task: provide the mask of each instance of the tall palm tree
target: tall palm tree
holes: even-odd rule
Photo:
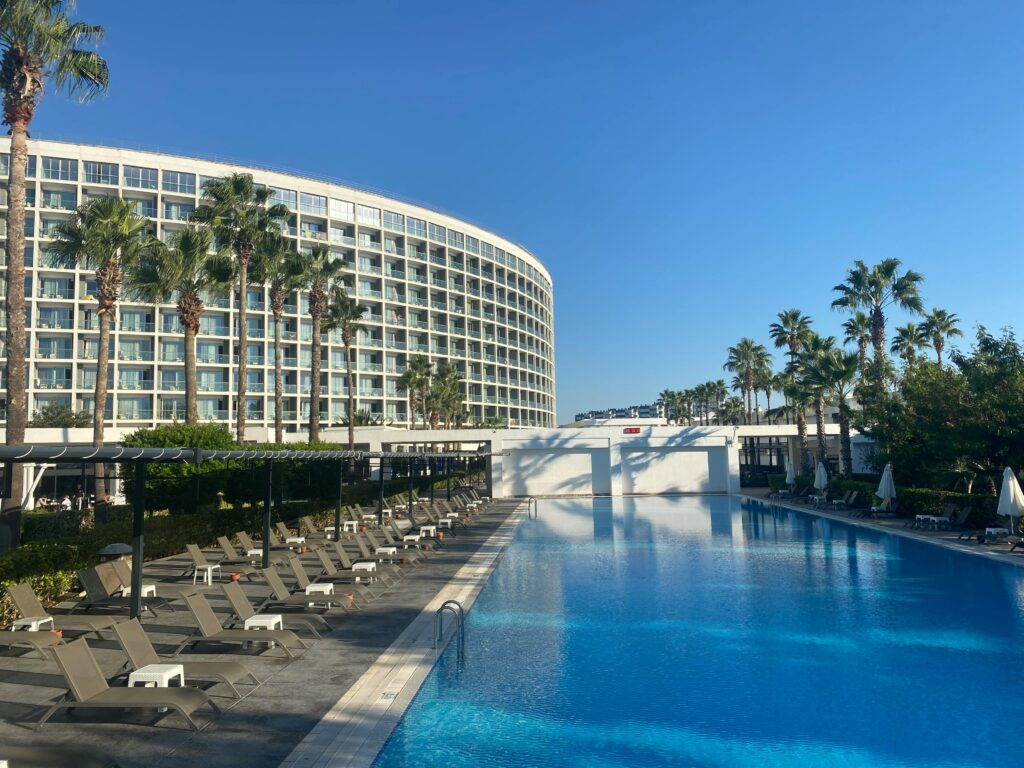
[[[303,261],[288,239],[282,235],[272,233],[262,239],[250,264],[253,282],[267,286],[274,330],[274,359],[275,443],[283,443],[283,350],[281,342],[281,329],[288,295],[301,287],[304,269]]]
[[[309,311],[312,321],[311,378],[311,405],[309,435],[309,442],[318,442],[320,431],[320,412],[321,340],[322,323],[328,307],[328,295],[333,283],[341,273],[343,262],[332,258],[329,248],[321,243],[313,246],[310,254],[304,261],[304,270],[302,276],[303,287],[308,290]]]
[[[862,376],[867,376],[869,365],[867,349],[872,340],[872,322],[870,317],[864,312],[857,310],[843,323],[844,337],[844,344],[856,344],[860,369]]]
[[[410,358],[405,371],[399,379],[397,383],[399,390],[408,392],[410,429],[414,429],[417,409],[421,411],[423,418],[424,429],[428,428],[428,409],[427,396],[429,392],[432,368],[428,358],[422,355],[417,355]]]
[[[676,412],[677,424],[681,418],[685,418],[687,426],[692,426],[692,422],[693,406],[695,398],[694,390],[691,388],[687,388],[678,393],[678,403]]]
[[[144,237],[149,220],[136,214],[134,204],[119,198],[100,198],[79,206],[72,218],[63,221],[54,228],[54,241],[48,246],[48,251],[67,261],[74,261],[80,268],[93,271],[97,285],[99,332],[93,420],[93,446],[103,447],[109,361],[110,324],[115,314],[125,275],[132,272],[143,250],[153,247],[152,239]],[[103,467],[96,465],[95,495],[98,501],[107,495]]]
[[[848,400],[856,383],[859,367],[859,361],[857,353],[847,353],[838,349],[828,349],[815,356],[812,366],[807,372],[808,378],[812,386],[826,393],[838,409],[840,429],[840,474],[844,477],[852,476],[852,458],[850,434],[850,408]]]
[[[270,234],[280,232],[281,223],[289,216],[289,209],[282,204],[269,204],[273,194],[271,188],[255,185],[251,174],[235,173],[224,177],[207,181],[203,188],[203,201],[193,214],[193,220],[207,225],[212,229],[218,250],[224,255],[232,254],[236,261],[238,286],[239,284],[237,395],[236,435],[239,442],[244,441],[246,421],[245,405],[247,381],[247,353],[248,339],[247,316],[249,264],[263,238]]]
[[[930,345],[930,341],[925,327],[911,322],[904,326],[898,327],[894,338],[891,344],[891,351],[903,359],[908,366],[913,366],[916,361],[918,352]]]
[[[949,339],[963,335],[959,327],[959,319],[957,315],[940,308],[934,308],[924,317],[924,330],[930,339],[932,348],[936,351],[937,365],[940,370],[944,367],[942,356],[946,343]]]
[[[431,392],[429,396],[434,401],[434,410],[441,416],[446,429],[453,427],[458,414],[464,412],[464,398],[462,388],[462,381],[458,370],[452,363],[442,362],[437,365],[436,370],[431,382]]]
[[[825,461],[827,457],[827,447],[825,431],[825,387],[815,378],[813,373],[819,364],[819,359],[830,352],[834,348],[835,342],[834,337],[824,337],[814,334],[806,340],[803,351],[798,361],[798,378],[807,389],[809,400],[814,405],[816,423],[817,455],[817,461]]]
[[[707,390],[706,384],[697,384],[692,389],[694,399],[694,403],[698,421],[698,425],[703,426],[705,422]]]
[[[201,297],[205,294],[215,295],[226,292],[234,277],[232,262],[212,252],[212,233],[206,228],[190,226],[172,236],[169,246],[156,245],[142,254],[134,270],[128,274],[128,283],[143,300],[152,303],[166,303],[175,299],[179,318],[184,328],[186,424],[198,424],[197,391],[196,381],[197,373],[195,341],[205,306]]]
[[[773,378],[773,373],[770,367],[767,365],[758,369],[755,373],[755,396],[757,391],[764,392],[766,397],[766,417],[770,424],[770,418],[768,413],[771,409],[771,404],[770,406]],[[757,416],[757,422],[759,425],[759,410],[756,410]]]
[[[758,370],[770,364],[771,356],[764,346],[749,338],[743,338],[734,346],[728,348],[728,360],[723,367],[727,370],[731,371],[742,377],[743,385],[743,391],[747,400],[747,422],[749,425],[752,415],[752,406],[751,397],[754,387],[754,379]]]
[[[876,375],[880,382],[886,366],[885,331],[885,313],[888,308],[895,306],[913,314],[922,314],[923,306],[919,291],[924,276],[913,271],[900,272],[902,264],[899,259],[889,258],[869,267],[861,260],[854,261],[854,268],[848,270],[846,280],[832,288],[841,295],[832,302],[832,307],[853,312],[859,309],[865,310],[871,319]]]
[[[3,119],[10,129],[10,165],[7,185],[8,197],[6,251],[7,263],[6,326],[7,378],[6,445],[23,445],[28,415],[27,408],[25,265],[25,182],[28,154],[28,131],[44,92],[47,79],[60,91],[80,102],[86,102],[107,89],[110,78],[105,60],[90,48],[103,40],[103,28],[69,20],[73,4],[60,0],[5,0],[0,5],[0,88],[3,93]],[[12,533],[15,544],[20,534],[20,510],[23,493],[21,472],[14,472],[11,498],[1,500],[4,512],[14,514]]]
[[[664,389],[659,395],[659,401],[663,406],[666,420],[666,424],[671,423],[670,411],[673,407],[677,392],[670,389]]]
[[[811,331],[812,318],[803,314],[799,309],[794,308],[778,313],[778,321],[772,323],[769,327],[769,334],[773,341],[776,348],[787,348],[789,357],[789,368],[792,369],[796,363],[796,359]]]
[[[723,402],[721,408],[720,424],[728,424],[737,425],[743,422],[745,412],[744,403],[741,398],[733,396],[734,397],[727,397]]]
[[[353,413],[355,413],[355,379],[352,348],[356,335],[365,328],[360,321],[367,310],[365,306],[358,304],[356,300],[349,295],[341,283],[335,283],[331,291],[327,313],[323,322],[323,328],[328,331],[336,330],[340,331],[345,352],[346,363],[348,444],[349,450],[354,450],[355,438]]]
[[[796,414],[795,420],[797,425],[801,459],[800,464],[802,474],[809,474],[813,472],[814,466],[813,457],[809,448],[808,432],[805,414],[808,409],[815,405],[813,393],[807,386],[804,380],[803,375],[798,364],[797,374],[791,376],[785,387],[784,391],[791,410]]]

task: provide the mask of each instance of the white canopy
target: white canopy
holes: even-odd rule
[[[1013,518],[1024,516],[1024,493],[1014,473],[1010,467],[1005,467],[1003,475],[1003,480],[997,508],[997,514],[1009,516],[1010,520],[1011,533],[1013,529]]]
[[[785,484],[791,487],[795,485],[796,481],[794,468],[792,462],[788,462],[787,471],[785,479]]]
[[[825,492],[828,486],[828,474],[823,462],[819,461],[815,474],[814,487],[823,493]]]
[[[887,509],[890,505],[892,500],[896,498],[896,489],[893,477],[892,467],[892,463],[887,463],[882,474],[880,482],[876,492],[877,496],[882,500],[883,504]]]

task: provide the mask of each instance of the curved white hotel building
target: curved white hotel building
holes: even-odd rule
[[[353,353],[357,375],[357,407],[399,426],[410,424],[407,395],[396,386],[412,355],[453,362],[463,372],[467,410],[477,422],[493,420],[513,426],[555,426],[552,284],[542,263],[523,247],[459,219],[370,192],[307,177],[180,156],[34,139],[29,144],[26,279],[28,305],[29,413],[53,403],[91,412],[98,341],[93,274],[46,255],[51,228],[72,214],[76,206],[98,197],[117,195],[134,202],[138,212],[151,220],[152,233],[164,239],[183,226],[200,201],[204,180],[242,170],[274,190],[274,199],[292,210],[286,229],[302,253],[323,242],[341,263],[357,298],[368,310]],[[122,299],[113,328],[108,415],[111,426],[132,428],[185,419],[183,335],[174,305],[141,304],[128,296]],[[274,414],[273,328],[265,288],[251,285],[247,297],[249,342],[246,350],[237,349],[237,298],[208,301],[197,342],[200,419],[234,423],[237,355],[248,356],[248,392],[244,406],[252,427],[272,427]],[[298,431],[308,424],[312,327],[305,293],[289,297],[284,328],[284,420],[287,431]],[[339,335],[324,335],[322,388],[324,425],[340,423],[347,411],[344,349]],[[0,175],[7,177],[9,139],[0,140]],[[6,181],[0,191],[0,217],[7,203]],[[6,262],[0,270],[6,295]],[[6,390],[6,365],[1,383]]]

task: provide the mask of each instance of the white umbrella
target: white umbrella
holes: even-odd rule
[[[881,507],[888,509],[892,500],[896,498],[896,490],[893,476],[891,463],[887,463],[882,474],[881,479],[875,494],[882,500]]]
[[[818,490],[823,493],[827,490],[828,484],[828,474],[824,464],[819,461],[815,474],[814,487]]]
[[[1010,520],[1010,529],[1012,534],[1014,528],[1013,519],[1024,515],[1024,493],[1015,475],[1010,467],[1005,467],[1003,475],[1003,480],[996,514],[1009,516]]]
[[[794,468],[792,462],[788,462],[787,472],[786,474],[785,481],[786,485],[790,487],[791,491],[796,482]]]

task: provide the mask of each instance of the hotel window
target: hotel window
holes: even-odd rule
[[[26,174],[26,178],[35,178],[36,174],[36,156],[32,155],[27,157]]]
[[[272,195],[270,199],[270,204],[283,204],[291,210],[296,210],[297,206],[297,195],[296,191],[282,189],[272,188]]]
[[[461,233],[450,230],[448,232],[448,245],[454,247],[461,249],[464,248],[464,238],[462,233]]]
[[[327,216],[327,199],[321,196],[304,193],[300,194],[300,208],[301,212],[323,216]]]
[[[5,177],[9,175],[10,165],[10,157],[9,153],[2,153],[0,156],[0,176]]]
[[[404,232],[404,216],[394,212],[384,211],[383,216],[383,224],[385,228],[399,232]]]
[[[406,221],[407,231],[409,234],[421,237],[426,237],[426,223],[425,221],[409,217]]]
[[[157,189],[157,169],[131,166],[124,166],[124,183],[126,187],[145,189]]]
[[[195,174],[170,171],[164,171],[162,177],[162,187],[164,191],[186,194],[194,194],[196,190],[196,178]]]
[[[78,175],[78,160],[61,158],[43,157],[42,164],[43,178],[52,180],[71,181],[77,181]]]
[[[355,221],[355,207],[353,203],[332,199],[330,201],[330,217],[348,221]]]
[[[116,185],[118,182],[118,165],[115,163],[106,163],[90,161],[83,161],[84,179],[86,183],[105,184]]]
[[[358,205],[357,207],[358,223],[360,224],[378,227],[380,226],[380,210],[375,208]]]
[[[218,180],[218,177],[212,177],[203,175],[199,175],[199,189],[201,193],[208,183],[215,180]]]
[[[494,260],[494,249],[492,245],[483,241],[480,245],[480,254],[485,258],[490,260]]]
[[[156,204],[154,200],[150,199],[137,199],[125,198],[125,201],[133,205],[134,211],[138,215],[148,217],[156,217]]]
[[[476,238],[467,235],[466,240],[466,249],[470,252],[479,256],[480,252],[480,241]]]
[[[194,213],[195,207],[193,203],[164,201],[164,218],[167,219],[182,221],[187,219]]]
[[[438,242],[444,243],[446,239],[446,229],[442,226],[431,223],[429,226],[429,238]]]

